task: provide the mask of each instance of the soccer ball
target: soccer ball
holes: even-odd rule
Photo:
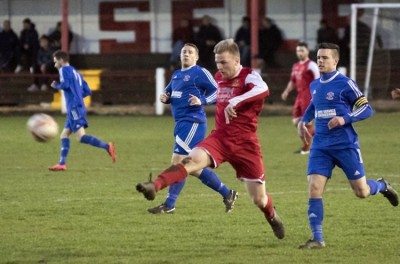
[[[52,139],[57,136],[58,132],[58,125],[54,119],[50,116],[46,114],[42,113],[38,113],[40,114],[35,114],[28,119],[27,124],[27,128],[28,130],[36,141],[41,142],[46,142]]]

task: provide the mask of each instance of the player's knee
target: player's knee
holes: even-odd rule
[[[265,207],[265,199],[262,198],[264,197],[258,196],[254,196],[252,197],[252,201],[257,207],[261,208]]]
[[[182,159],[181,163],[184,165],[188,164],[191,160],[192,162],[192,158],[190,157],[184,157],[186,158]]]
[[[69,134],[65,132],[62,132],[60,135],[60,139],[64,139],[69,137]]]
[[[324,186],[320,186],[322,185],[314,182],[311,182],[309,185],[309,193],[311,197],[320,197],[322,195],[324,188]]]

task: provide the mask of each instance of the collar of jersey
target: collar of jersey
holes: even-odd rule
[[[195,64],[191,66],[186,68],[181,68],[181,71],[186,71],[190,69],[195,66],[197,65]]]
[[[328,73],[326,73],[322,74],[321,78],[320,77],[320,82],[323,83],[327,83],[333,80],[339,73],[337,70],[336,72]],[[329,79],[325,80],[322,79],[324,77],[328,77],[332,74],[333,74]]]

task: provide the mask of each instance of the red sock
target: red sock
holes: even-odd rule
[[[182,164],[176,164],[178,165],[173,165],[171,166],[167,169],[162,172],[154,181],[154,183],[156,191],[158,191],[166,187],[183,179],[187,177],[187,175],[188,175],[186,170]]]
[[[263,208],[260,207],[260,210],[263,212],[266,219],[270,219],[274,217],[275,215],[275,210],[273,204],[272,198],[269,193],[268,195],[267,193],[268,200],[266,206]]]

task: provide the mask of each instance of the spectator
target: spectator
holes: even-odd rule
[[[60,21],[58,22],[57,22],[56,26],[53,32],[50,33],[48,37],[49,37],[51,44],[52,48],[55,50],[60,50],[61,48],[61,28],[62,22]],[[69,28],[68,30],[68,50],[70,49],[72,40],[73,40],[73,34],[71,30]]]
[[[235,37],[235,41],[238,45],[240,50],[241,58],[241,62],[243,66],[248,67],[250,66],[251,62],[250,56],[251,54],[250,44],[251,42],[250,21],[250,18],[246,16],[245,15],[242,19],[242,24],[240,28],[236,31]]]
[[[36,65],[34,72],[45,75],[46,76],[35,78],[34,83],[27,90],[31,92],[39,90],[40,86],[40,90],[44,91],[48,90],[49,86],[49,77],[46,75],[53,73],[57,73],[56,69],[53,62],[53,54],[55,51],[50,45],[50,40],[46,35],[40,36],[40,47],[38,51]]]
[[[400,88],[396,88],[391,91],[392,99],[397,100],[399,100],[400,98]]]
[[[35,28],[35,24],[31,22],[30,18],[25,18],[23,21],[23,29],[20,34],[21,55],[19,59],[19,64],[15,71],[17,73],[25,69],[29,69],[30,72],[33,73],[38,50],[39,48],[38,33]]]
[[[283,38],[281,30],[277,26],[273,21],[273,20],[267,17],[264,17],[261,22],[259,33],[259,56],[263,59],[266,66],[269,67],[276,68],[280,65],[276,62],[275,55],[278,49],[282,46],[283,42]]]
[[[171,70],[175,70],[179,68],[181,51],[185,43],[193,43],[194,41],[194,33],[193,28],[189,20],[187,19],[182,19],[180,22],[180,26],[173,31],[172,38],[173,44],[172,51],[170,59],[170,62]]]
[[[3,29],[0,33],[0,72],[13,72],[15,69],[18,62],[19,45],[19,41],[18,37],[11,27],[11,24],[9,20],[4,20],[3,25]]]
[[[317,43],[330,43],[339,44],[339,40],[335,29],[329,26],[326,20],[325,19],[321,19],[320,22],[320,27],[317,31]]]
[[[216,69],[215,66],[213,49],[214,49],[215,44],[219,42],[222,38],[220,30],[216,26],[211,23],[211,17],[205,15],[202,19],[201,24],[195,38],[196,43],[199,49],[199,64],[207,69],[212,72]]]

